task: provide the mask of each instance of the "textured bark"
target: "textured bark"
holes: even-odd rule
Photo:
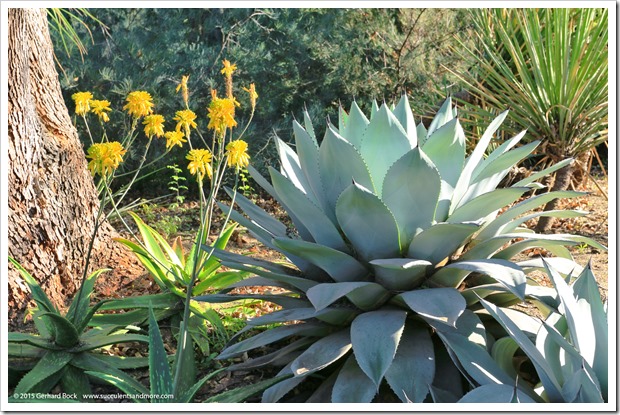
[[[558,191],[567,190],[571,182],[574,163],[572,163],[560,169],[556,173],[555,180],[551,191]],[[539,220],[536,227],[536,232],[541,233],[545,233],[550,230],[555,218],[542,216]],[[553,199],[545,205],[544,211],[556,210],[559,199]]]
[[[85,264],[86,251],[92,235],[98,204],[96,188],[87,168],[84,152],[63,100],[54,61],[45,9],[9,9],[8,20],[8,138],[9,181],[8,212],[8,253],[19,262],[39,281],[50,298],[61,308],[78,287]],[[115,234],[110,225],[104,222],[95,241],[90,270],[105,266],[116,269],[107,282],[117,286],[126,270],[134,273],[140,269],[134,260],[111,239]],[[22,317],[29,299],[29,290],[16,270],[11,265],[8,272],[9,322],[15,324]]]

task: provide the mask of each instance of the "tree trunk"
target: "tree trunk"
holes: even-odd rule
[[[87,168],[84,152],[63,100],[53,57],[53,52],[45,9],[24,9],[10,8],[8,15],[8,158],[9,162],[8,185],[8,253],[25,267],[41,284],[52,301],[62,308],[79,286],[99,204],[94,182]],[[100,278],[100,290],[112,292],[118,288],[122,274],[131,273],[134,277],[140,268],[135,259],[111,240],[115,233],[110,224],[104,223],[97,236],[89,271],[103,267],[114,268],[114,272]],[[18,324],[30,299],[29,290],[16,270],[10,266],[8,274],[9,296],[8,300],[10,325]]]
[[[555,181],[551,190],[552,191],[558,191],[567,190],[571,182],[574,162],[556,171]],[[549,231],[554,221],[554,217],[545,216],[541,216],[536,227],[536,232],[541,233],[545,233]],[[555,210],[559,199],[553,199],[546,204],[544,210],[545,211]]]

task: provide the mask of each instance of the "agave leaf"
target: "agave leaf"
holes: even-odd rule
[[[435,265],[439,263],[452,254],[459,248],[467,243],[472,234],[480,227],[475,223],[439,223],[422,232],[414,237],[409,247],[407,256],[411,258],[428,261]]]
[[[214,294],[203,295],[192,298],[196,301],[202,301],[212,303],[229,303],[238,300],[249,299],[273,302],[285,308],[289,308],[308,307],[312,305],[309,302],[296,297],[289,296],[278,294],[279,295],[271,294],[242,294],[236,295]]]
[[[394,109],[393,112],[394,115],[400,123],[406,133],[408,140],[409,138],[410,147],[413,148],[418,147],[417,130],[413,114],[406,94],[403,94],[399,102]]]
[[[390,258],[400,256],[399,230],[393,215],[388,208],[379,198],[355,182],[342,193],[336,205],[336,215],[341,228],[360,257],[367,261],[379,258]],[[376,231],[381,228],[381,232]]]
[[[520,348],[524,351],[531,360],[544,387],[545,392],[551,402],[561,402],[563,398],[561,391],[561,387],[551,367],[544,357],[536,347],[529,339],[507,315],[502,310],[491,303],[484,300],[479,300],[485,308],[504,328],[513,339],[518,343]]]
[[[476,238],[478,240],[487,240],[494,236],[511,231],[516,228],[516,226],[509,229],[507,225],[512,221],[528,211],[536,208],[545,204],[551,200],[557,198],[567,198],[578,197],[587,194],[583,192],[561,191],[550,192],[534,196],[516,204],[508,209],[492,221],[485,225]]]
[[[503,140],[503,142],[496,148],[485,158],[481,160],[479,164],[475,166],[472,176],[472,183],[476,182],[479,175],[499,158],[507,153],[520,142],[525,135],[526,131],[521,131],[521,132],[507,140]]]
[[[371,282],[354,281],[352,282],[328,283],[316,285],[307,291],[307,296],[314,306],[317,311],[324,309],[339,299],[345,296],[354,304],[359,308],[363,310],[373,309],[384,302],[389,298],[389,293],[381,285]]]
[[[416,133],[418,140],[418,146],[423,146],[427,138],[427,133],[428,133],[426,128],[422,122],[420,122],[416,127]]]
[[[288,376],[280,376],[267,379],[245,386],[236,388],[211,397],[203,403],[238,403],[243,402],[252,396],[266,389],[275,384],[277,384],[288,378]],[[209,374],[209,376],[201,382],[203,382],[209,379],[215,374],[221,372],[221,369]]]
[[[377,392],[377,388],[373,381],[361,370],[353,354],[347,360],[339,372],[332,391],[331,401],[334,403],[367,403],[371,402]]]
[[[576,299],[573,291],[568,285],[557,271],[550,267],[543,261],[548,274],[558,293],[561,302],[564,308],[563,313],[566,319],[573,344],[590,366],[593,367],[596,349],[596,333],[594,328],[592,316],[588,302],[584,299],[580,300]]]
[[[365,131],[370,122],[354,100],[351,105],[347,120],[344,126],[345,128],[340,130],[340,134],[359,151]]]
[[[276,327],[268,330],[230,346],[221,352],[217,359],[222,360],[231,358],[258,347],[264,346],[294,335],[309,336],[319,336],[325,334],[328,330],[323,324],[317,323],[302,323],[293,325]]]
[[[353,309],[333,308],[326,308],[318,311],[312,307],[294,309],[285,309],[277,311],[248,320],[247,324],[253,326],[258,326],[300,320],[306,320],[312,318],[316,318],[324,321],[331,320],[335,324],[340,325],[347,321],[351,321],[359,312]]]
[[[578,303],[585,301],[589,305],[592,322],[596,336],[595,343],[594,361],[592,367],[601,385],[604,399],[607,399],[608,381],[608,325],[607,314],[603,305],[597,283],[589,263],[579,276],[572,286],[573,291],[576,296]],[[554,264],[549,263],[553,268]]]
[[[427,319],[443,324],[455,327],[456,322],[465,309],[466,303],[463,297],[456,289],[450,288],[434,288],[430,289],[416,290],[402,293],[393,298],[396,301],[402,301],[413,311]]]
[[[413,260],[406,258],[391,258],[387,259],[379,259],[368,262],[373,268],[376,281],[389,290],[404,291],[410,290],[421,284],[432,264],[430,262],[422,260]]]
[[[62,375],[68,364],[73,359],[73,354],[63,351],[48,351],[39,361],[20,381],[16,387],[14,392],[17,394],[36,392],[48,392]],[[53,383],[46,380],[53,379]]]
[[[452,101],[451,96],[447,96],[449,97],[445,100],[433,119],[428,129],[427,137],[429,137],[438,129],[456,117],[452,108]]]
[[[285,379],[268,388],[264,392],[262,396],[262,403],[273,403],[277,402],[306,378],[305,376],[300,376],[289,378],[286,377],[294,376],[290,368],[291,364],[290,363],[277,374],[277,378],[285,377],[283,378]]]
[[[299,340],[295,340],[284,346],[279,348],[272,352],[255,358],[251,358],[242,362],[225,367],[227,371],[248,370],[265,367],[266,366],[277,366],[279,362],[283,361],[292,362],[297,355],[301,354],[300,349],[304,349],[309,345],[313,343],[317,339],[311,338],[300,338]]]
[[[515,187],[520,187],[525,186],[529,187],[535,181],[541,178],[543,178],[560,169],[572,163],[575,159],[569,158],[562,161],[556,163],[538,172],[529,175],[529,176],[512,185]]]
[[[547,263],[561,274],[566,275],[573,274],[571,275],[579,274],[585,269],[575,262],[576,261],[563,258],[550,257],[544,259]],[[523,271],[527,273],[533,270],[544,270],[543,257],[539,257],[523,261],[517,262],[516,265],[523,269]]]
[[[479,259],[481,260],[463,261],[459,261],[445,266],[431,277],[432,281],[440,284],[456,286],[461,283],[453,280],[449,270],[453,268],[484,274],[489,276],[498,281],[519,298],[523,300],[525,295],[526,277],[521,268],[509,261],[498,259]]]
[[[439,173],[431,160],[418,148],[414,148],[397,160],[389,169],[384,180],[383,187],[382,200],[393,214],[401,234],[401,238],[404,244],[408,244],[415,235],[431,226],[434,220],[441,189],[441,180]]]
[[[353,257],[340,251],[321,245],[309,242],[287,238],[274,238],[274,244],[279,248],[287,252],[291,252],[300,257],[321,268],[336,281],[357,281],[367,279],[368,271],[362,264]]]
[[[394,359],[385,375],[386,380],[394,392],[403,402],[410,401],[416,403],[423,402],[429,392],[429,387],[435,376],[435,358],[433,344],[428,329],[411,321],[407,321]]]
[[[519,349],[519,345],[510,337],[504,337],[495,341],[492,347],[491,354],[494,360],[502,370],[514,379],[517,379],[518,375],[514,367],[513,361],[515,354]]]
[[[455,117],[433,132],[427,139],[422,148],[424,152],[432,161],[438,170],[442,180],[448,183],[451,188],[455,187],[462,171],[465,159],[465,135],[458,121]]]
[[[502,208],[511,204],[520,198],[526,192],[531,189],[524,187],[512,187],[508,188],[497,189],[487,193],[478,196],[466,203],[456,208],[447,220],[450,223],[454,223],[472,221],[477,221],[483,219]]]
[[[349,332],[345,329],[331,334],[316,341],[297,358],[291,364],[291,370],[295,376],[305,376],[315,372],[327,366],[336,361],[346,354],[351,348],[351,340]]]
[[[476,388],[468,393],[457,402],[460,403],[511,403],[515,402],[522,403],[535,403],[535,401],[526,394],[515,388],[506,384],[486,384]]]
[[[68,348],[77,344],[79,340],[79,334],[73,324],[69,320],[54,312],[49,312],[45,313],[41,313],[40,316],[49,320],[54,327],[54,343],[61,347]]]
[[[600,387],[598,383],[591,373],[582,368],[580,369],[571,376],[563,386],[562,392],[567,402],[584,403],[604,403]]]
[[[368,164],[368,168],[372,181],[375,185],[377,195],[382,194],[382,189],[385,177],[388,170],[392,165],[412,148],[406,133],[401,126],[399,122],[384,103],[380,108],[378,113],[373,117],[363,136],[360,151],[363,158]],[[361,183],[365,187],[372,189],[356,178],[355,180]]]
[[[251,221],[275,236],[286,236],[286,226],[274,218],[243,195],[238,192],[235,198],[235,202],[251,220]],[[231,198],[233,193],[232,189],[224,188]]]
[[[355,357],[360,367],[373,382],[378,390],[381,381],[394,359],[403,330],[407,313],[402,310],[378,310],[361,314],[354,319],[351,325],[351,341]],[[381,330],[376,329],[381,326]]]
[[[322,245],[345,252],[350,251],[342,238],[339,231],[334,224],[313,201],[305,195],[288,180],[274,169],[270,167],[271,176],[273,185],[283,201],[288,207],[298,214],[299,219],[308,230],[312,236],[314,241]]]
[[[513,166],[533,152],[539,142],[532,142],[516,149],[505,153],[500,156],[487,165],[473,180],[464,196],[456,206],[455,209],[477,196],[488,192],[494,190],[508,173]]]
[[[338,199],[343,191],[350,186],[352,181],[354,180],[369,189],[374,189],[374,185],[370,173],[369,168],[358,150],[352,145],[330,128],[328,128],[319,150],[319,160],[320,170],[325,179],[323,185],[327,201],[332,211],[335,207]]]
[[[292,148],[278,137],[276,135],[276,148],[279,155],[281,174],[289,180],[292,185],[293,185],[309,199],[316,204],[318,203],[316,199],[301,167],[298,155],[295,152]],[[276,187],[274,183],[274,188]]]
[[[493,259],[510,260],[526,250],[533,248],[542,248],[561,258],[561,259],[572,260],[572,255],[568,249],[563,245],[565,245],[564,241],[533,239],[526,239],[512,244],[501,250],[492,256]]]
[[[332,210],[328,206],[327,201],[324,194],[321,173],[319,169],[319,147],[312,135],[294,120],[293,126],[296,148],[301,168],[302,169],[310,188],[318,204],[329,218],[335,222],[335,217]]]

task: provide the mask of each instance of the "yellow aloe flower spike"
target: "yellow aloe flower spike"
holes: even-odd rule
[[[88,150],[86,158],[92,159],[87,166],[93,175],[98,174],[102,176],[106,176],[116,169],[123,160],[123,156],[126,152],[121,143],[114,141],[116,142],[109,142],[93,144]]]
[[[109,101],[105,100],[91,100],[90,103],[91,109],[90,111],[98,116],[101,121],[105,122],[109,122],[109,117],[107,113],[111,111],[110,105],[111,105]]]
[[[126,98],[127,104],[122,108],[128,111],[129,114],[135,118],[139,118],[150,114],[153,112],[152,107],[154,106],[151,95],[145,91],[134,91],[129,93],[127,99]]]
[[[236,140],[229,142],[226,147],[228,158],[228,163],[227,163],[229,167],[243,168],[248,166],[250,158],[249,154],[247,153],[248,145],[245,141],[241,140]]]
[[[181,131],[173,131],[169,132],[166,132],[164,135],[167,141],[166,142],[166,149],[169,150],[174,146],[177,145],[182,148],[183,143],[187,142],[188,141],[184,139],[184,133]]]
[[[144,131],[146,135],[150,138],[154,135],[157,137],[162,137],[164,134],[164,122],[165,120],[163,116],[158,114],[152,114],[148,115],[144,118],[143,125],[145,125]]]
[[[90,108],[90,102],[93,97],[92,93],[88,92],[77,92],[72,95],[72,99],[73,99],[76,105],[75,114],[84,116],[89,112]]]
[[[192,175],[196,175],[201,182],[206,174],[210,179],[212,176],[212,169],[211,165],[212,157],[212,153],[207,149],[192,149],[186,157],[191,162],[187,165],[189,170]]]

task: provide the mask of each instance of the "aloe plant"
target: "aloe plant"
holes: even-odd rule
[[[320,146],[307,113],[302,124],[293,123],[296,151],[278,138],[281,171],[270,168],[271,183],[250,167],[253,178],[285,208],[295,227],[295,233],[239,194],[236,199],[245,216],[222,204],[236,222],[248,228],[264,245],[282,253],[290,262],[278,263],[216,250],[222,264],[256,275],[228,287],[260,285],[282,287],[286,291],[276,294],[232,296],[225,290],[218,295],[200,296],[195,299],[221,303],[240,298],[259,298],[279,304],[283,309],[253,319],[218,357],[225,360],[269,344],[277,350],[264,356],[231,366],[235,369],[274,364],[283,366],[280,375],[294,375],[264,391],[263,402],[277,402],[307,378],[319,383],[307,401],[348,402],[371,402],[386,383],[401,402],[455,402],[474,387],[500,383],[512,386],[514,382],[490,356],[490,340],[478,315],[481,298],[503,307],[522,301],[529,290],[525,272],[513,258],[527,248],[542,247],[572,264],[568,246],[585,243],[604,249],[600,244],[578,235],[539,235],[521,226],[526,220],[544,215],[563,217],[584,215],[578,211],[528,212],[557,197],[575,197],[579,192],[553,192],[528,198],[530,190],[542,187],[537,180],[569,163],[569,159],[536,173],[508,188],[496,188],[512,166],[527,157],[537,146],[537,141],[517,148],[524,132],[506,141],[485,157],[485,151],[508,112],[501,113],[490,125],[471,154],[466,156],[465,136],[448,98],[428,128],[416,123],[405,95],[395,107],[374,104],[369,120],[354,102],[348,114],[341,108],[338,126],[329,124]],[[273,324],[279,325],[239,341],[242,333]]]
[[[8,350],[10,379],[16,384],[13,395],[16,402],[33,401],[39,402],[41,399],[33,399],[38,393],[47,393],[59,383],[62,387],[63,393],[79,401],[83,400],[85,395],[91,393],[88,371],[97,370],[108,374],[119,380],[136,386],[141,385],[121,370],[148,366],[148,362],[143,358],[107,356],[97,351],[105,346],[130,342],[149,342],[145,335],[130,332],[123,324],[106,324],[88,330],[91,318],[106,300],[101,301],[91,307],[89,303],[97,276],[108,270],[104,269],[92,273],[84,282],[65,315],[61,314],[49,299],[35,279],[19,264],[12,258],[8,258],[19,271],[30,290],[37,307],[33,312],[33,318],[38,334],[8,332]]]
[[[540,296],[532,296],[546,320],[537,322],[534,341],[525,333],[532,332],[523,328],[532,324],[533,317],[513,310],[506,310],[482,300],[484,307],[505,329],[510,336],[495,342],[493,354],[498,363],[516,377],[519,369],[513,367],[514,357],[519,348],[526,355],[538,374],[539,383],[533,387],[536,392],[545,402],[578,402],[599,403],[608,402],[608,332],[607,309],[601,298],[596,280],[589,264],[570,285],[553,266],[543,261],[547,274],[553,284],[550,295]]]

